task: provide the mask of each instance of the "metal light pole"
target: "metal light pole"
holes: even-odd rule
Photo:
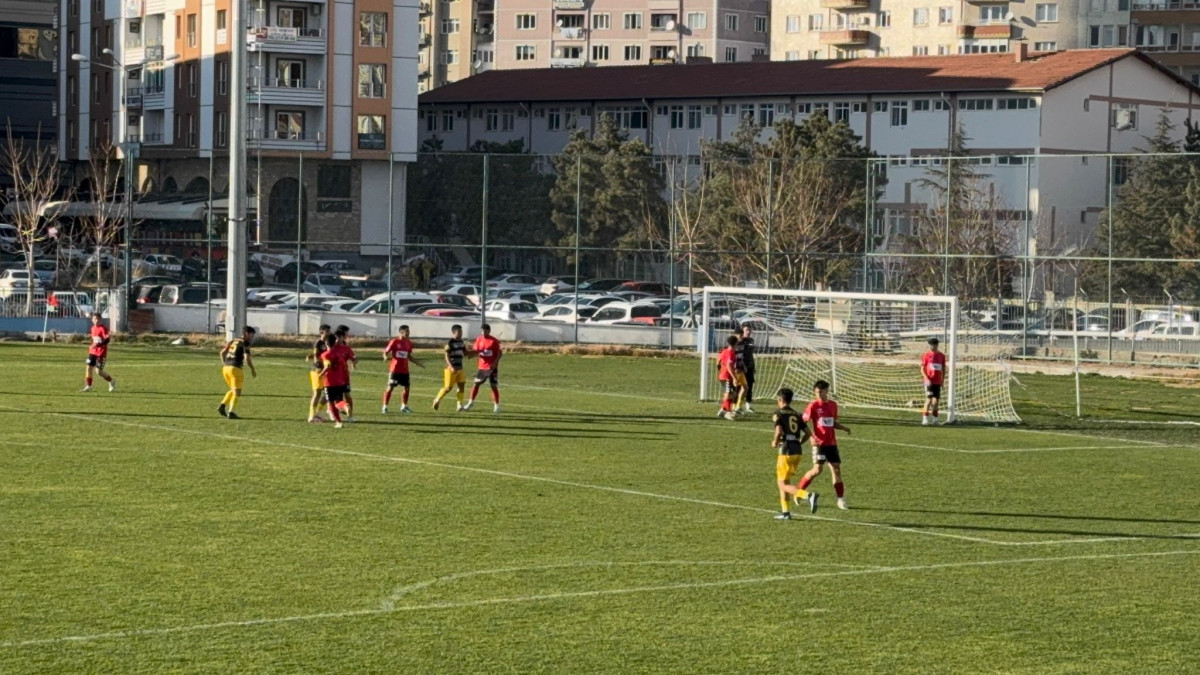
[[[232,44],[230,66],[232,83],[230,93],[230,117],[227,285],[226,339],[231,340],[240,335],[246,324],[246,187],[245,183],[246,155],[245,119],[247,92],[246,53],[246,0],[234,0],[231,10],[231,26]]]

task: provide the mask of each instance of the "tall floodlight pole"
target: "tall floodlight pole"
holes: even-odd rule
[[[240,335],[246,324],[247,234],[246,229],[246,146],[245,121],[247,86],[246,63],[246,0],[233,0],[231,28],[232,39],[231,60],[232,87],[230,93],[230,107],[228,215],[228,238],[226,338],[231,340]]]

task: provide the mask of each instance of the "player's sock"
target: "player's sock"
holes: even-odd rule
[[[496,388],[493,387],[491,390],[491,394],[493,403],[497,405],[500,403],[500,391]]]
[[[805,475],[797,486],[799,491],[806,491],[806,489],[809,485],[812,479],[806,476]]]
[[[341,423],[341,417],[338,411],[337,406],[332,403],[328,405],[328,411],[331,418],[337,423]]]
[[[465,390],[459,389],[456,393],[456,398],[459,405],[461,405],[464,403],[465,395]]]
[[[842,499],[844,496],[844,484],[840,481],[834,484],[834,488],[838,499]]]
[[[479,385],[475,384],[472,388],[470,398],[471,401],[474,401],[477,397],[479,389]]]
[[[91,387],[93,383],[93,378],[89,376],[90,377],[85,377],[85,384],[87,387]]]
[[[745,393],[744,388],[739,394],[737,400],[736,409],[741,409],[745,402]]]
[[[405,388],[402,392],[402,405],[407,406],[409,402],[409,390]]]
[[[789,511],[789,507],[788,498],[786,493],[781,493],[780,500],[781,508],[781,512],[785,512]]]
[[[223,397],[221,401],[221,406],[228,406],[230,399],[232,395],[232,391],[227,391]]]
[[[234,410],[238,401],[239,397],[237,393],[233,391],[229,391],[229,402],[227,406],[227,411],[230,413],[234,412]]]
[[[727,398],[723,398],[721,402],[721,410],[728,412],[731,408],[731,401]]]
[[[385,406],[389,405],[392,397],[393,389],[389,388],[385,390],[383,397],[383,405]]]

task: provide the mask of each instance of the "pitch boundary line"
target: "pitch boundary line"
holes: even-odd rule
[[[369,609],[199,624],[161,628],[141,629],[3,642],[0,647],[5,649],[176,634],[230,628],[238,628],[324,620],[376,616],[407,612],[447,610],[595,597],[605,597],[667,591],[742,586],[820,578],[935,571],[947,569],[1032,564],[1051,562],[1128,559],[1193,555],[1200,554],[1200,550],[1175,550],[1159,552],[1046,557],[882,567],[745,578],[717,581],[553,593],[459,601],[436,602],[387,608]]]
[[[0,404],[0,409],[137,428],[151,429],[261,445],[290,448],[379,461],[427,466],[606,492],[768,514],[777,513],[771,509],[601,485],[575,482],[526,474],[419,459],[362,452],[220,433],[216,432],[101,418],[78,414],[28,410]],[[1032,546],[1078,544],[1140,540],[1145,538],[1137,536],[1082,538],[1012,542],[879,523],[813,515],[795,514],[806,519],[864,527],[870,527],[912,534],[1002,546]]]

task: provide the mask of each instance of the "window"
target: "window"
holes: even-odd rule
[[[515,59],[518,61],[530,61],[535,59],[535,47],[532,45],[517,45],[515,49]]]
[[[770,104],[759,105],[757,122],[760,127],[767,128],[771,127],[774,123],[775,107]]]
[[[908,118],[908,101],[896,101],[891,103],[891,126],[896,127],[902,127],[907,126]]]
[[[284,87],[304,87],[305,71],[306,62],[299,60],[292,60],[278,59],[276,63],[277,85]]]
[[[982,23],[1001,23],[1006,21],[1007,5],[982,5],[980,8],[980,19]]]
[[[728,31],[738,31],[739,19],[737,14],[725,14],[725,29]]]
[[[562,58],[578,60],[583,58],[583,46],[569,46],[567,47],[562,47]]]
[[[725,62],[737,62],[737,47],[727,47],[725,51]]]
[[[951,55],[951,45],[942,44],[937,46],[937,54],[940,56]]]
[[[359,39],[360,46],[375,47],[386,47],[387,25],[387,14],[383,12],[362,12],[360,16]]]
[[[277,111],[275,115],[275,130],[272,138],[281,139],[291,139],[296,140],[304,138],[304,113],[296,111]]]
[[[933,100],[933,109],[936,111],[950,111],[950,105],[948,100],[940,98]]]
[[[959,109],[966,111],[994,110],[994,99],[959,99]]]
[[[591,52],[591,61],[607,61],[610,57],[610,50],[608,45],[593,45]]]
[[[1017,166],[1026,165],[1028,158],[1024,156],[999,156],[996,161],[997,165]]]
[[[1138,109],[1136,104],[1116,104],[1113,109],[1111,115],[1111,127],[1119,131],[1132,130],[1137,130],[1137,115]]]
[[[516,28],[519,30],[532,30],[536,29],[537,22],[537,18],[535,14],[516,14]]]
[[[425,117],[426,125],[426,132],[437,132],[437,117],[433,112],[429,112]]]
[[[677,15],[671,14],[652,13],[650,17],[651,19],[651,23],[650,30],[659,32],[668,30],[667,25],[673,25]]]
[[[919,99],[913,101],[912,108],[914,112],[923,111],[930,111],[930,101],[927,99]]]
[[[852,113],[865,113],[867,108],[866,102],[852,102],[851,107]]]
[[[440,63],[447,65],[453,65],[459,63],[459,52],[456,50],[443,50],[440,55]]]
[[[559,28],[583,29],[585,26],[585,16],[582,14],[560,14],[556,24]]]
[[[196,64],[194,63],[189,63],[187,70],[187,81],[188,97],[195,98],[197,89]]]
[[[217,63],[217,81],[218,95],[226,95],[228,90],[229,68],[229,62],[226,60],[219,60]]]
[[[1058,3],[1048,3],[1046,4],[1037,4],[1035,8],[1035,17],[1037,22],[1058,22]]]
[[[838,102],[834,104],[833,115],[833,121],[837,122],[841,121],[849,123],[850,114],[850,103],[846,102]]]
[[[383,150],[386,146],[386,132],[385,115],[359,115],[357,122],[358,148],[368,150]]]
[[[217,30],[227,30],[227,10],[222,9],[217,11],[216,16],[216,26]]]
[[[216,145],[219,147],[225,147],[227,144],[228,131],[229,125],[227,112],[218,112],[216,115]]]
[[[443,19],[441,22],[441,34],[456,34],[460,32],[460,19]]]
[[[754,17],[755,25],[755,33],[768,33],[768,17],[759,15]]]
[[[558,108],[551,108],[546,110],[547,130],[554,131],[558,131],[562,129],[562,111]]]
[[[648,110],[639,106],[634,107],[623,107],[601,108],[600,114],[605,115],[614,121],[619,128],[628,129],[646,129],[648,120]]]
[[[891,11],[881,11],[877,13],[877,21],[876,23],[877,27],[891,27]]]
[[[822,57],[820,50],[809,50],[808,53],[808,60],[820,60]]]
[[[302,29],[305,27],[306,17],[306,13],[304,9],[297,7],[285,7],[277,8],[277,26],[288,28]]]
[[[592,30],[607,30],[611,28],[611,15],[608,13],[599,13],[597,14],[593,14],[591,20],[592,26]]]
[[[624,61],[641,61],[641,45],[626,45],[624,48]]]
[[[707,18],[705,12],[688,12],[686,19],[688,29],[707,29]]]
[[[791,33],[796,33],[801,31],[801,17],[798,15],[790,15],[786,17],[785,27],[786,25],[786,32]]]
[[[643,27],[643,18],[641,13],[624,13],[624,26],[625,30],[641,30]]]
[[[702,44],[687,45],[686,55],[689,57],[705,57],[705,52],[704,45]]]
[[[785,51],[785,61],[796,61],[800,60],[800,51]]]
[[[1034,50],[1041,52],[1050,52],[1057,51],[1057,43],[1053,41],[1049,41],[1045,42],[1034,42]]]
[[[188,47],[197,47],[197,15],[193,13],[194,14],[188,14],[186,19],[187,25],[187,43]]]
[[[913,26],[924,26],[928,24],[928,8],[917,8],[913,10]]]
[[[504,109],[501,114],[501,131],[513,131],[515,127],[515,112],[511,109]]]
[[[795,111],[797,115],[806,115],[811,114],[812,110],[812,103],[797,103],[795,106]]]
[[[739,110],[741,119],[753,121],[755,109],[754,104],[740,104]]]
[[[939,7],[938,12],[938,21],[939,25],[945,25],[953,23],[953,7]]]
[[[696,105],[692,105],[687,107],[687,129],[699,129],[702,125],[702,106]]]
[[[669,107],[669,127],[672,129],[680,129],[684,128],[685,123],[684,106],[680,105],[673,105]]]
[[[333,212],[350,212],[352,208],[352,172],[351,167],[345,164],[327,164],[318,166],[317,195],[317,211],[326,213]]]
[[[385,64],[359,64],[358,69],[358,96],[364,98],[382,98],[386,96],[387,69]]]
[[[1020,98],[1004,98],[998,99],[997,105],[997,109],[1004,110],[1019,110],[1032,109],[1036,108],[1036,100],[1029,97],[1022,97]]]
[[[821,31],[823,28],[823,15],[819,14],[811,14],[808,18],[808,29],[811,31]]]
[[[886,113],[888,109],[888,103],[885,101],[875,101],[874,104],[874,113]]]
[[[495,131],[499,129],[499,110],[494,108],[486,110],[485,115],[485,129],[488,131]]]
[[[912,49],[912,54],[915,56],[924,56],[928,55],[928,46],[914,46]]]
[[[703,107],[705,116],[716,116],[717,112],[717,105],[707,105]]]
[[[196,133],[196,119],[194,114],[187,114],[188,124],[188,147],[196,147],[197,134]],[[106,132],[106,138],[108,135]],[[107,121],[106,126],[107,128]]]

